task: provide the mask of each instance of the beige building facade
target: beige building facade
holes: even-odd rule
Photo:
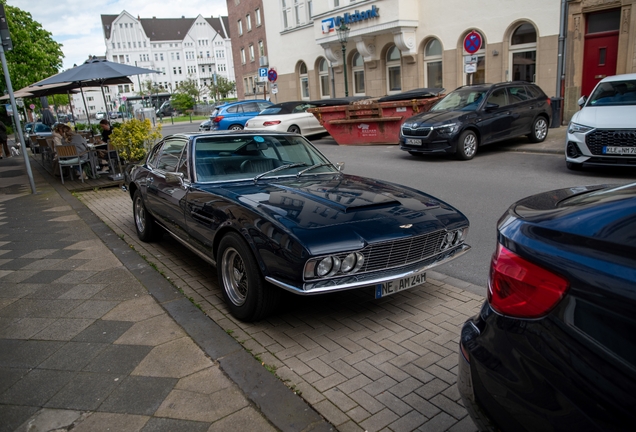
[[[276,101],[312,100],[345,96],[345,69],[347,78],[346,90],[349,96],[381,96],[424,87],[443,87],[448,92],[462,85],[471,83],[523,80],[537,83],[548,96],[560,96],[557,92],[558,51],[562,4],[556,0],[507,0],[485,0],[477,4],[460,0],[435,1],[431,0],[327,0],[321,1],[299,0],[264,0],[264,17],[267,24],[268,65],[278,73]],[[343,21],[349,28],[349,34],[343,50],[336,31]],[[474,34],[482,42],[476,52],[471,52],[475,47]],[[467,35],[473,37],[465,49]]]

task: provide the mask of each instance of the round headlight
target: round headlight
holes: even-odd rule
[[[345,273],[346,273],[352,270],[355,266],[357,258],[355,253],[351,253],[346,256],[342,262],[341,267],[341,271]]]
[[[316,268],[316,272],[318,276],[322,277],[327,275],[332,270],[333,266],[333,260],[330,256],[323,259],[322,259]]]

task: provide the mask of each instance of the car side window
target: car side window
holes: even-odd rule
[[[163,145],[163,141],[162,143],[157,144],[151,151],[147,159],[147,164],[155,169],[158,158],[158,157],[161,153],[161,149]]]
[[[508,95],[510,104],[514,104],[530,100],[531,96],[526,93],[525,86],[513,86],[508,88]]]
[[[163,170],[168,172],[172,172],[176,171],[178,166],[181,155],[185,147],[185,141],[181,140],[166,140],[161,150],[157,164],[157,169]]]
[[[243,111],[246,112],[259,112],[260,110],[258,104],[253,102],[248,103],[244,104],[243,105]]]
[[[508,97],[506,88],[497,89],[491,93],[487,100],[487,104],[495,104],[501,107],[508,105]]]
[[[268,108],[273,104],[262,102],[257,102],[257,103],[259,107],[259,111],[263,111],[261,110]]]
[[[237,113],[242,112],[242,107],[239,105],[236,106],[228,107],[227,110],[228,113]]]

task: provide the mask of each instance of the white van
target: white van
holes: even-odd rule
[[[576,170],[589,166],[636,167],[636,74],[624,74],[604,78],[597,84],[589,98],[582,96],[579,100],[580,110],[572,118],[568,127],[565,153],[567,169]]]

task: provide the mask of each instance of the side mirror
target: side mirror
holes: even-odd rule
[[[345,166],[345,162],[339,162],[335,164],[336,168],[341,172],[343,171]]]
[[[583,95],[578,100],[578,106],[582,108],[585,104],[587,100],[587,96]]]
[[[180,172],[169,172],[165,174],[166,183],[170,184],[179,185],[183,185],[184,174]]]
[[[494,103],[487,103],[485,106],[485,110],[487,111],[491,111],[496,109],[499,108],[499,105]]]

